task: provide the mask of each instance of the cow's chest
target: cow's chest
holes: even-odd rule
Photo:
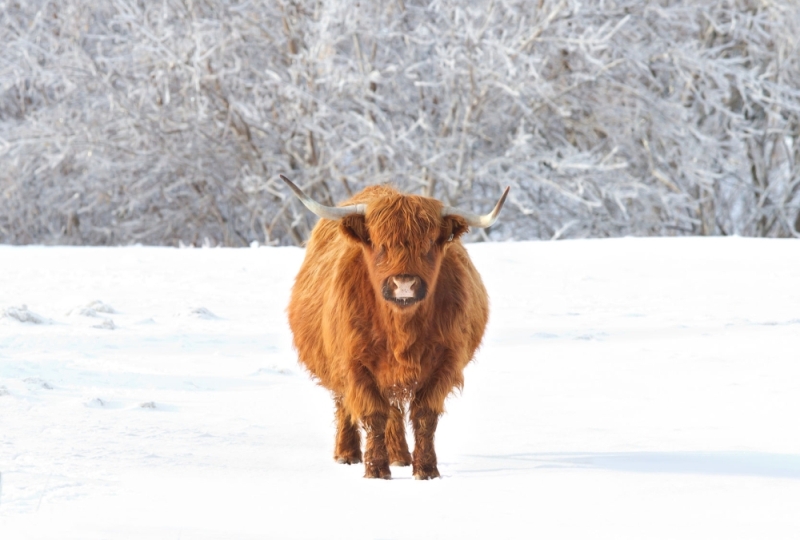
[[[380,389],[388,398],[394,401],[407,401],[413,397],[415,391],[426,383],[433,373],[438,362],[437,355],[437,348],[423,345],[413,346],[407,349],[400,348],[394,349],[389,344],[382,348],[382,354],[377,355],[376,360],[371,370]]]

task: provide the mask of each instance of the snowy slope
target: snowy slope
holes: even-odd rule
[[[409,468],[393,468],[393,481],[364,480],[362,467],[338,465],[332,461],[333,411],[329,397],[297,364],[283,310],[304,252],[295,248],[224,249],[0,247],[0,538],[127,538],[799,538],[800,527],[800,241],[729,238],[671,238],[489,244],[468,246],[493,301],[490,328],[475,362],[467,369],[464,395],[452,397],[436,437],[442,480],[412,482]]]

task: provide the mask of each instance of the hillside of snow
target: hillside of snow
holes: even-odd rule
[[[410,468],[394,468],[392,481],[362,479],[363,466],[337,465],[333,460],[333,402],[297,363],[284,311],[304,251],[297,248],[218,249],[26,247],[0,247],[0,539],[342,538],[353,539],[456,538],[799,538],[800,522],[800,241],[738,238],[627,238],[554,242],[474,244],[468,247],[490,293],[492,313],[484,344],[466,372],[464,393],[450,398],[436,438],[441,480],[413,481]]]

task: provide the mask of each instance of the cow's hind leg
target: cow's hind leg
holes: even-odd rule
[[[411,457],[406,440],[404,422],[404,409],[402,404],[400,405],[391,407],[386,426],[386,445],[389,457],[390,464],[393,466],[407,466],[411,464]]]
[[[357,423],[343,405],[341,396],[335,396],[336,417],[337,427],[334,458],[338,463],[349,464],[362,463],[361,443],[361,439]]]

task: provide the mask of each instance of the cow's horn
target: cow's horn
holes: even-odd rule
[[[486,228],[494,224],[510,190],[510,185],[505,190],[493,210],[489,213],[484,215],[480,215],[467,211],[447,206],[443,207],[441,214],[443,217],[449,215],[456,215],[464,218],[469,226],[479,228]]]
[[[283,175],[279,176],[292,190],[298,198],[307,208],[320,217],[332,220],[339,220],[347,216],[355,214],[366,214],[366,204],[351,205],[342,207],[334,207],[322,205],[309,197],[291,181]]]

